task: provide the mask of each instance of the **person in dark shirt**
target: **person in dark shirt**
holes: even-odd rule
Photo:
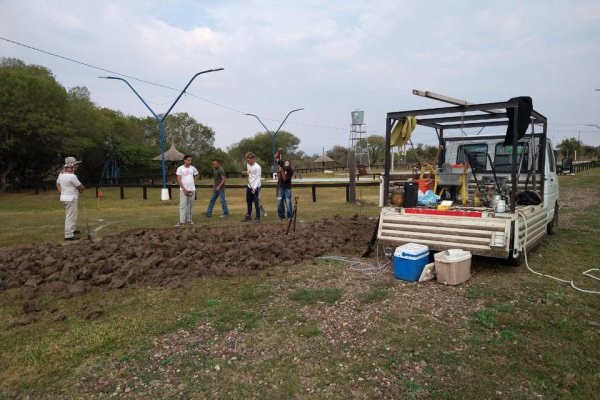
[[[216,202],[217,198],[220,198],[223,214],[220,218],[226,218],[229,216],[229,212],[225,196],[225,189],[226,175],[218,159],[214,159],[212,163],[214,182],[213,191],[207,210],[204,214],[205,216],[210,217],[212,216],[213,209]]]
[[[283,149],[279,148],[275,156],[275,159],[278,164],[278,205],[277,209],[280,220],[284,221],[286,218],[286,208],[287,210],[287,218],[291,220],[293,216],[292,201],[291,202],[292,194],[291,190],[292,186],[293,169],[289,160],[283,160],[282,157]]]

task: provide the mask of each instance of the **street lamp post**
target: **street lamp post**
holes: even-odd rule
[[[298,108],[300,109],[295,109],[290,111],[281,123],[275,132],[270,131],[260,119],[257,115],[248,113],[243,114],[245,115],[252,116],[256,118],[265,129],[272,137],[272,154],[273,158],[272,171],[275,172],[276,168],[274,157],[275,153],[275,137],[291,113],[299,111],[304,110],[304,108]]]
[[[119,77],[108,76],[99,78],[118,80],[125,82],[152,114],[158,123],[159,127],[159,136],[161,151],[162,177],[162,183],[161,200],[169,200],[168,190],[166,186],[167,181],[166,176],[166,168],[164,154],[165,153],[164,122],[166,118],[184,93],[196,77],[204,73],[215,72],[224,70],[224,68],[219,68],[217,69],[212,69],[199,72],[193,76],[166,112],[161,116],[157,115],[141,96],[131,85],[127,80]]]

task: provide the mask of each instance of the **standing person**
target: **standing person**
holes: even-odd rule
[[[76,228],[78,213],[78,196],[85,188],[81,183],[75,174],[78,164],[82,162],[73,157],[66,157],[64,166],[62,171],[57,178],[56,187],[60,194],[60,200],[65,206],[65,215],[64,240],[80,240],[79,232]]]
[[[283,161],[282,156],[283,149],[281,147],[275,155],[275,160],[278,164],[279,173],[278,174],[278,204],[277,208],[279,219],[283,222],[286,218],[286,207],[287,209],[287,218],[291,220],[293,216],[292,201],[291,199],[292,195],[291,191],[292,183],[293,169],[289,160]]]
[[[183,161],[183,165],[179,166],[176,172],[177,179],[180,189],[179,221],[179,223],[175,226],[181,226],[187,223],[193,225],[192,216],[192,209],[195,196],[195,182],[199,176],[197,169],[192,164],[192,157],[189,155],[185,155]]]
[[[225,186],[226,176],[224,170],[220,164],[220,160],[214,159],[212,162],[214,181],[213,191],[207,210],[204,215],[211,218],[213,210],[217,198],[220,198],[223,214],[220,218],[225,218],[229,216],[229,212],[225,196]]]
[[[241,173],[248,178],[248,184],[246,192],[247,213],[242,222],[251,221],[252,219],[252,205],[254,204],[256,213],[254,223],[260,223],[260,208],[259,197],[261,186],[261,180],[262,170],[259,164],[256,163],[255,156],[251,151],[246,154],[247,170]]]

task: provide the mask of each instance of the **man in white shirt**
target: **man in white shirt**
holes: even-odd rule
[[[60,200],[65,206],[65,217],[64,240],[80,240],[79,232],[76,228],[78,213],[78,194],[84,191],[84,187],[75,174],[76,170],[80,162],[74,157],[66,157],[63,169],[57,178],[56,187],[60,194]]]
[[[177,179],[180,189],[179,221],[179,223],[175,226],[183,226],[186,222],[193,225],[192,216],[192,209],[195,197],[195,182],[199,176],[197,169],[192,164],[192,157],[189,155],[185,155],[183,160],[184,164],[178,167],[176,173]]]
[[[254,223],[260,223],[260,208],[259,197],[261,186],[262,169],[258,163],[256,163],[255,156],[251,151],[246,154],[247,170],[241,173],[248,178],[248,185],[246,193],[247,213],[243,221],[244,222],[252,220],[252,206],[254,203],[255,209],[255,216]]]

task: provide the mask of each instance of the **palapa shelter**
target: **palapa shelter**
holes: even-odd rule
[[[323,167],[324,170],[325,168],[325,163],[329,163],[334,162],[336,161],[334,160],[325,154],[323,154],[313,161],[315,163],[322,163]]]
[[[179,161],[183,160],[184,154],[179,151],[175,148],[174,143],[172,143],[170,148],[164,153],[164,157],[165,161]],[[155,157],[154,156],[153,160],[162,161],[162,155],[159,155]]]
[[[182,161],[184,157],[184,154],[177,150],[175,147],[174,143],[172,143],[170,148],[166,151],[164,153],[164,158],[165,162],[170,161],[171,163],[171,170],[175,170],[175,163],[178,161]],[[151,160],[162,161],[162,155],[158,155]]]

